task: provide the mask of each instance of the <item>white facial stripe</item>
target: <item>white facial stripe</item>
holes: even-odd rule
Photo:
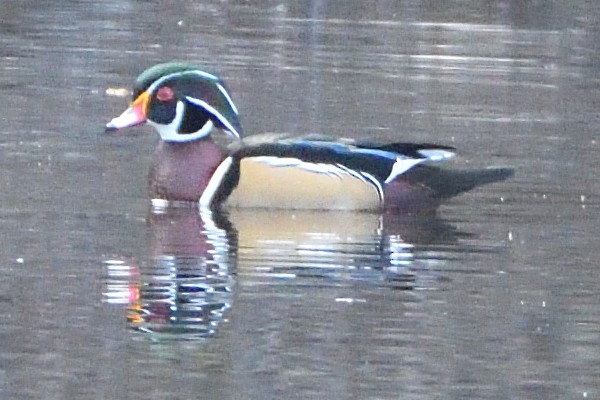
[[[193,71],[189,71],[177,72],[172,74],[166,75],[158,79],[151,85],[149,87],[146,91],[152,92],[165,81],[176,76],[184,74],[188,72],[200,76],[209,80],[213,80],[218,89],[225,98],[230,106],[234,111],[237,116],[239,114],[238,110],[226,89],[219,82],[219,78],[213,75],[200,70],[195,70]]]
[[[197,105],[203,108],[215,117],[226,127],[228,131],[232,133],[236,138],[240,138],[240,134],[237,131],[225,117],[213,107],[204,101],[186,95],[186,99],[192,103]]]
[[[233,161],[232,157],[228,157],[219,165],[213,174],[210,180],[202,194],[199,200],[199,207],[205,209],[210,208],[215,194],[220,186],[224,177],[229,170],[231,166]]]
[[[182,142],[193,140],[206,135],[215,127],[212,122],[205,124],[201,130],[193,134],[179,135],[175,131],[168,132],[169,128],[174,126],[179,127],[181,120],[175,125],[175,121],[168,125],[163,125],[147,121],[157,129],[164,140]],[[219,82],[219,78],[213,75],[200,70],[192,70],[188,71],[181,71],[166,75],[158,79],[149,86],[147,91],[152,92],[165,81],[174,77],[189,73],[194,74],[212,81],[216,84],[218,89],[223,95],[234,112],[237,116],[238,111],[231,98],[223,86]],[[214,108],[204,101],[192,97],[186,96],[187,100],[194,104],[202,107],[221,122],[233,136],[240,139],[240,134],[223,115]]]
[[[153,93],[156,88],[161,85],[164,81],[180,74],[180,72],[179,72],[171,74],[167,75],[166,75],[158,79],[148,87],[147,91],[151,93]]]
[[[154,82],[148,87],[147,91],[152,92],[165,81],[183,74],[189,73],[193,73],[202,77],[212,80],[218,81],[218,78],[215,76],[200,70],[191,70],[189,71],[181,71],[162,76]]]
[[[233,102],[231,98],[226,90],[221,84],[217,83],[217,86],[219,90],[223,95],[224,96],[235,113],[237,115],[239,114],[237,108]]]
[[[200,70],[196,70],[190,70],[189,72],[193,73],[207,79],[212,80],[218,81],[220,79],[217,77],[207,72]]]
[[[196,70],[192,71],[188,71],[206,79],[215,81],[216,86],[228,102],[230,106],[234,111],[236,115],[238,115],[238,111],[229,94],[220,82],[219,78],[216,76],[201,70]]]

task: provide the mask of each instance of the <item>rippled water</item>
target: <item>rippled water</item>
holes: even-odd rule
[[[1,195],[0,298],[0,397],[14,399],[345,398],[525,398],[548,399],[597,398],[600,372],[598,240],[598,168],[599,8],[594,2],[462,1],[451,4],[413,1],[266,2],[8,1],[0,3],[0,138]],[[172,59],[193,61],[224,77],[241,112],[246,132],[314,132],[389,140],[436,142],[458,147],[456,166],[511,165],[518,171],[512,180],[478,189],[455,199],[430,216],[384,216],[361,213],[234,211],[224,214],[201,214],[192,209],[151,209],[146,193],[146,174],[156,135],[144,126],[124,135],[103,135],[103,124],[124,109],[129,98],[118,96],[146,66]]]

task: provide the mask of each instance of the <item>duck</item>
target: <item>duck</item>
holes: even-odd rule
[[[366,139],[336,138],[319,134],[267,133],[244,135],[239,112],[225,83],[221,78],[192,64],[180,62],[167,62],[150,67],[139,75],[134,83],[132,101],[127,109],[108,123],[105,132],[113,132],[147,123],[158,132],[160,138],[151,163],[148,182],[151,199],[168,204],[193,203],[204,209],[215,210],[229,207],[240,208],[373,211],[380,212],[416,212],[435,209],[446,200],[479,186],[504,180],[513,175],[513,168],[495,167],[461,170],[443,168],[438,165],[456,156],[454,147],[429,143],[394,142],[382,143]]]

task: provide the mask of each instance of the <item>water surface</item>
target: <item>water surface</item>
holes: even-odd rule
[[[7,1],[0,4],[0,94],[4,111],[0,114],[1,262],[0,394],[8,399],[182,398],[416,398],[598,398],[599,381],[598,210],[598,8],[594,2],[458,2],[440,5],[413,1],[312,1],[292,2],[107,2]],[[479,189],[446,203],[435,216],[417,217],[364,214],[236,211],[222,215],[200,214],[190,209],[152,210],[146,195],[146,172],[157,137],[147,126],[109,137],[103,134],[103,124],[123,110],[129,99],[106,89],[128,88],[139,72],[152,64],[173,59],[192,61],[224,77],[240,110],[246,132],[313,132],[388,140],[436,142],[456,146],[460,155],[453,166],[512,165],[518,171],[512,180]]]

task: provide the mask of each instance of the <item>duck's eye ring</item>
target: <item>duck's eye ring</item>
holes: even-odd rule
[[[162,86],[157,90],[156,94],[156,98],[161,101],[170,101],[174,99],[174,92],[172,88],[167,86]]]

